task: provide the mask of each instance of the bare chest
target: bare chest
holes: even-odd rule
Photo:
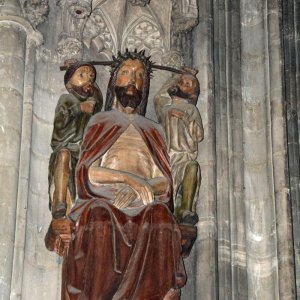
[[[150,152],[143,139],[135,127],[131,124],[121,136],[117,140],[109,150],[105,154],[102,158],[101,162],[101,166],[112,169],[129,172],[137,175],[147,179],[153,178],[156,174],[158,169],[154,161]]]

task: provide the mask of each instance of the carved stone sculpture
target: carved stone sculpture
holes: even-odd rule
[[[25,0],[23,4],[23,9],[26,16],[29,20],[34,28],[38,27],[37,26],[45,21],[49,13],[49,5],[48,0]]]
[[[68,9],[72,16],[76,18],[82,19],[87,17],[91,14],[92,8],[92,0],[66,0],[68,7]]]
[[[69,93],[61,96],[56,107],[51,145],[53,152],[50,158],[49,167],[49,188],[50,204],[53,218],[60,218],[64,217],[74,203],[75,195],[75,180],[74,176],[75,168],[79,155],[79,151],[84,129],[92,114],[100,111],[102,107],[103,101],[101,92],[95,83],[96,75],[96,69],[91,65],[74,61],[67,61],[68,68],[65,74],[64,79],[65,85]]]
[[[173,215],[172,178],[165,140],[158,124],[144,117],[147,105],[152,64],[141,52],[127,52],[114,60],[107,95],[105,111],[94,115],[87,125],[81,149],[81,154],[76,170],[76,179],[78,198],[67,218],[53,219],[45,240],[47,248],[65,256],[63,270],[62,299],[130,299],[135,300],[146,299],[159,300],[180,299],[180,289],[185,283],[186,277],[182,261],[180,228]]]
[[[78,39],[71,37],[63,35],[61,35],[60,39],[57,46],[57,50],[58,54],[62,57],[71,57],[75,58],[76,57],[80,57],[81,55],[82,48],[82,44]]]
[[[198,144],[203,138],[203,129],[201,117],[196,105],[200,90],[199,83],[195,75],[197,71],[185,68],[186,73],[172,78],[162,88],[155,98],[155,109],[159,120],[165,130],[169,154],[171,162],[174,187],[174,192],[176,193],[175,210],[175,216],[180,223],[195,225],[198,221],[198,217],[195,211],[195,203],[197,196],[201,178],[200,167],[197,161],[198,148]]]
[[[197,0],[171,0],[172,4],[172,14],[173,28],[173,32],[174,34],[178,34],[180,32],[188,31],[190,30],[198,24],[198,7]]]
[[[150,0],[129,0],[129,1],[132,5],[141,6],[145,6],[150,3]]]

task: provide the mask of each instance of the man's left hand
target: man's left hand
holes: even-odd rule
[[[125,208],[129,206],[133,200],[134,201],[137,198],[136,193],[131,187],[127,186],[118,191],[115,198],[114,205],[116,207],[119,209]]]

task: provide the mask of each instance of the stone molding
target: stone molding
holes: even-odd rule
[[[65,3],[59,2],[62,7],[61,13],[62,23],[62,32],[60,33],[58,42],[56,50],[58,56],[69,58],[74,58],[81,59],[82,53],[82,29],[88,17],[87,14],[91,14],[88,10],[84,10],[85,5],[88,6],[88,2],[83,2],[86,3],[81,6],[76,6],[78,1],[66,0],[63,2]],[[78,17],[76,15],[75,6],[78,10],[82,9]]]
[[[5,23],[9,25],[14,25],[24,30],[27,34],[27,40],[32,41],[37,45],[35,46],[40,46],[43,42],[43,36],[39,31],[35,30],[29,22],[23,18],[18,16],[0,16],[0,23]]]
[[[176,34],[183,32],[189,31],[195,27],[198,23],[198,7],[197,0],[192,0],[188,1],[182,0],[171,0],[172,4],[172,13],[173,29],[173,33]]]
[[[141,6],[143,7],[150,3],[151,0],[128,0],[130,4],[131,3],[133,6]]]
[[[92,10],[93,10],[101,5],[108,0],[92,0]]]
[[[97,7],[92,13],[85,24],[83,32],[83,43],[89,50],[92,46],[96,51],[99,55],[101,53],[111,58],[112,54],[116,53],[117,47],[116,34],[113,29],[111,25],[111,21],[108,16],[105,16],[101,9]]]

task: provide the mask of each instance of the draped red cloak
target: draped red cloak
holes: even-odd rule
[[[68,254],[64,260],[62,290],[62,299],[98,300],[162,300],[168,291],[173,288],[179,288],[184,285],[186,278],[181,255],[181,235],[178,225],[173,216],[172,183],[170,167],[166,146],[158,125],[152,121],[136,114],[132,121],[119,111],[110,111],[96,114],[90,121],[86,129],[81,150],[81,154],[76,171],[76,180],[78,196],[76,203],[69,216],[75,223],[73,235]],[[169,188],[164,195],[157,197],[153,203],[142,207],[136,214],[130,215],[112,205],[113,200],[111,194],[105,190],[105,186],[92,184],[88,177],[88,169],[94,161],[102,157],[105,153],[127,129],[130,124],[134,126],[142,137],[150,152],[155,163],[169,182]]]

